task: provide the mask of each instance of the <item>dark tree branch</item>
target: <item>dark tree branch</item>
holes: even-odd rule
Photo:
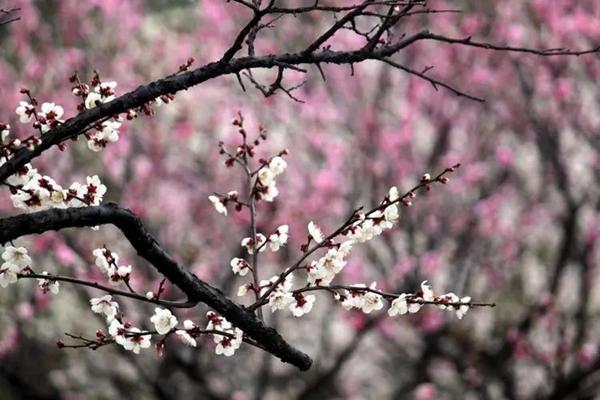
[[[120,229],[140,256],[152,264],[155,268],[188,296],[188,301],[205,303],[215,310],[257,343],[257,345],[286,362],[292,364],[302,370],[310,368],[312,361],[309,356],[292,347],[272,328],[266,326],[252,313],[231,301],[218,289],[199,279],[174,260],[163,250],[155,239],[146,231],[138,217],[129,210],[118,207],[114,202],[99,206],[79,208],[53,209],[0,219],[0,243],[5,243],[27,234],[39,234],[52,230],[58,230],[70,227],[87,227],[106,224],[111,224]]]
[[[519,47],[501,46],[473,41],[469,38],[456,39],[434,34],[424,30],[397,42],[376,47],[372,49],[364,48],[352,51],[332,51],[328,49],[321,51],[315,51],[330,35],[329,30],[305,50],[296,53],[227,59],[237,51],[235,44],[220,61],[211,63],[197,69],[161,79],[142,86],[111,101],[89,110],[86,110],[46,133],[42,137],[42,143],[33,150],[22,148],[13,157],[0,167],[0,182],[5,180],[25,164],[51,147],[71,138],[75,139],[88,127],[99,121],[142,106],[161,96],[176,93],[217,77],[232,74],[238,74],[242,71],[258,68],[271,68],[283,66],[316,65],[322,63],[339,64],[352,64],[368,60],[382,60],[421,40],[430,40],[500,51],[523,52],[543,56],[572,55],[582,55],[600,51],[600,46],[591,50],[575,51],[557,49],[545,50],[538,50]],[[337,29],[341,29],[343,25],[336,23]],[[368,5],[367,1],[358,8]]]
[[[20,11],[20,8],[13,8],[11,9],[6,10],[4,9],[0,9],[0,25],[3,25],[20,20],[20,17],[14,15],[19,11]]]

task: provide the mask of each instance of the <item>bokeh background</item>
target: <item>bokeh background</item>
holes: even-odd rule
[[[106,324],[89,309],[88,300],[98,292],[62,284],[59,296],[43,295],[30,280],[0,291],[0,399],[160,399],[183,398],[212,399],[594,399],[600,391],[600,287],[598,280],[600,221],[600,55],[546,58],[421,42],[407,48],[395,58],[413,68],[436,67],[428,73],[487,101],[482,104],[434,89],[428,83],[372,61],[354,65],[353,77],[348,66],[323,66],[326,81],[311,67],[305,85],[296,91],[297,103],[281,93],[266,99],[247,82],[245,93],[234,76],[219,78],[177,95],[174,102],[123,126],[120,140],[99,154],[88,151],[85,141],[72,142],[64,153],[52,148],[33,165],[65,186],[97,173],[108,187],[107,199],[137,212],[166,249],[198,276],[233,296],[244,279],[232,276],[228,261],[242,252],[238,241],[248,233],[248,216],[243,213],[225,217],[214,212],[207,195],[242,188],[242,173],[224,167],[216,143],[236,144],[239,139],[230,121],[241,110],[251,133],[261,124],[270,132],[262,151],[268,156],[288,147],[288,169],[279,180],[277,202],[259,206],[259,231],[270,232],[282,223],[290,224],[290,241],[285,251],[262,257],[262,274],[266,279],[297,259],[310,219],[332,232],[356,206],[376,206],[392,184],[407,190],[426,172],[434,173],[459,161],[462,165],[447,186],[439,186],[403,211],[398,227],[366,245],[356,246],[339,282],[370,284],[372,280],[385,290],[414,291],[422,279],[429,279],[438,293],[450,291],[499,304],[495,309],[474,309],[461,321],[432,307],[402,319],[345,311],[326,295],[319,295],[313,312],[298,320],[285,311],[265,317],[286,339],[315,358],[310,371],[302,373],[255,348],[244,346],[231,358],[216,356],[210,339],[194,350],[170,341],[162,358],[150,349],[137,357],[115,346],[92,350],[58,350],[53,343],[67,332],[91,336]],[[88,82],[96,69],[103,80],[117,80],[117,95],[174,72],[190,56],[197,66],[219,59],[250,15],[243,7],[224,1],[142,0],[28,0],[6,1],[1,7],[21,7],[19,21],[0,27],[0,121],[10,123],[21,138],[32,134],[14,118],[22,87],[28,87],[39,100],[62,104],[69,117],[77,112],[68,77],[76,70]],[[406,34],[427,27],[438,33],[537,48],[590,48],[600,44],[600,3],[594,0],[511,0],[501,2],[431,1],[431,7],[463,9],[464,13],[414,16],[400,27]],[[134,266],[133,286],[142,291],[155,289],[159,278],[150,266],[137,257],[116,229],[103,226],[99,231],[73,230],[20,239],[34,254],[34,266],[56,273],[99,279],[90,251],[105,244]],[[299,50],[334,20],[331,14],[316,13],[282,19],[256,39],[258,55]],[[121,301],[127,317],[145,327],[154,307]],[[328,42],[336,50],[360,45],[361,40],[347,31]],[[16,215],[5,189],[0,196],[1,215]],[[177,315],[204,322],[205,306]],[[306,78],[300,74],[289,74],[285,81],[290,87]],[[270,84],[274,71],[257,71],[255,76]],[[167,295],[176,298],[178,292],[169,286]]]

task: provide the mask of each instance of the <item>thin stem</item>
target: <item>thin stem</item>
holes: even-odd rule
[[[99,283],[87,281],[72,277],[53,275],[48,275],[33,273],[19,273],[17,275],[19,279],[34,279],[32,278],[40,279],[44,279],[52,281],[62,281],[89,287],[101,290],[112,295],[126,297],[145,302],[172,308],[192,308],[196,306],[197,302],[187,301],[172,301],[153,299],[149,299],[144,296],[138,294],[120,290],[99,284]]]
[[[350,285],[330,285],[326,286],[311,286],[302,288],[292,291],[293,294],[303,293],[303,292],[323,290],[331,292],[337,290],[345,290],[355,292],[369,292],[377,294],[389,301],[399,297],[401,294],[390,293],[367,287]],[[414,294],[409,294],[406,299],[407,303],[423,304],[452,306],[457,307],[463,306],[476,307],[496,307],[495,303],[463,302],[448,302],[443,300],[443,295],[434,297],[438,300],[428,301],[418,297]]]
[[[243,135],[243,141],[244,151],[243,155],[244,167],[246,174],[248,199],[247,202],[249,206],[251,237],[252,237],[253,249],[251,260],[251,268],[253,279],[254,287],[259,288],[258,261],[258,253],[259,249],[257,245],[256,213],[256,207],[254,195],[255,187],[255,183],[253,180],[248,164],[247,146],[246,139],[246,135]],[[261,308],[257,312],[259,319],[263,320],[263,314]],[[259,296],[259,292],[255,290],[255,297],[258,302]]]

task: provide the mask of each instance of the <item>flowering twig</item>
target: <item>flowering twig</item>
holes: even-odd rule
[[[252,339],[281,360],[292,364],[303,370],[309,369],[312,361],[307,355],[289,345],[274,329],[266,327],[256,316],[230,300],[219,290],[198,278],[174,260],[162,249],[156,240],[145,229],[138,217],[129,210],[121,208],[112,202],[103,205],[80,208],[52,209],[9,217],[0,219],[0,243],[4,243],[25,235],[73,227],[80,227],[112,224],[120,229],[141,257],[147,260],[165,277],[187,295],[189,302],[202,302],[213,308]]]
[[[359,219],[358,214],[362,208],[359,208],[353,212],[351,216],[347,218],[345,222],[333,232],[324,238],[320,243],[316,243],[313,247],[305,249],[304,254],[293,265],[282,272],[277,280],[263,294],[257,301],[248,307],[250,310],[254,310],[268,302],[269,295],[292,273],[300,269],[305,268],[303,264],[306,259],[317,250],[328,246],[338,235],[342,234]],[[420,190],[430,190],[431,183],[447,183],[448,179],[444,175],[455,171],[461,164],[457,164],[453,166],[445,169],[433,178],[423,179],[416,185],[394,201],[385,200],[379,205],[364,213],[365,219],[382,209],[394,204],[401,203],[407,206],[411,205],[411,199],[415,197],[415,193]]]
[[[39,279],[46,279],[52,281],[58,281],[67,282],[100,290],[113,295],[131,298],[136,300],[172,308],[192,308],[196,306],[198,302],[188,301],[173,301],[154,299],[149,299],[145,296],[136,293],[120,290],[94,282],[84,280],[72,277],[56,275],[49,275],[33,273],[19,273],[17,275],[19,279],[30,279],[34,278]]]
[[[295,294],[312,291],[319,291],[319,290],[331,292],[339,290],[346,290],[352,292],[367,292],[377,294],[390,301],[397,298],[401,295],[399,294],[381,291],[373,288],[361,286],[347,285],[332,285],[322,286],[319,285],[315,286],[309,286],[291,291]],[[464,306],[475,307],[495,307],[496,303],[466,302],[459,302],[446,301],[441,297],[434,300],[424,300],[416,295],[411,295],[406,297],[407,303],[434,305],[442,305],[456,307]]]

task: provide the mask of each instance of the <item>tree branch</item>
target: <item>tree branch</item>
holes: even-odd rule
[[[104,118],[109,118],[132,109],[137,108],[161,96],[176,93],[220,76],[239,73],[244,70],[259,68],[272,68],[284,65],[294,66],[301,65],[317,65],[321,63],[342,64],[352,64],[368,60],[382,60],[421,40],[432,40],[499,51],[522,52],[543,56],[572,55],[583,55],[600,51],[600,47],[582,51],[574,51],[558,49],[542,50],[529,49],[520,47],[500,46],[487,43],[475,42],[470,38],[458,39],[437,35],[424,30],[392,44],[379,46],[373,49],[365,48],[349,51],[332,51],[328,49],[321,51],[313,51],[315,43],[320,43],[323,36],[306,49],[298,53],[288,53],[276,55],[240,57],[228,60],[224,57],[221,61],[210,63],[197,69],[161,79],[142,86],[111,101],[89,110],[84,111],[44,134],[40,145],[31,150],[23,148],[16,152],[14,156],[0,167],[0,182],[5,180],[34,158],[37,157],[49,148],[71,138],[75,139],[88,127]]]
[[[86,227],[107,224],[111,224],[120,229],[140,256],[148,261],[163,275],[187,295],[190,302],[203,302],[215,310],[266,350],[283,361],[292,364],[302,370],[308,370],[313,362],[309,356],[292,347],[272,328],[265,326],[256,316],[230,300],[218,289],[199,279],[174,260],[163,250],[155,239],[146,231],[138,217],[129,210],[120,207],[112,202],[99,206],[78,208],[52,209],[0,219],[0,243],[4,243],[29,234],[39,234],[52,230],[58,230],[70,227]]]

